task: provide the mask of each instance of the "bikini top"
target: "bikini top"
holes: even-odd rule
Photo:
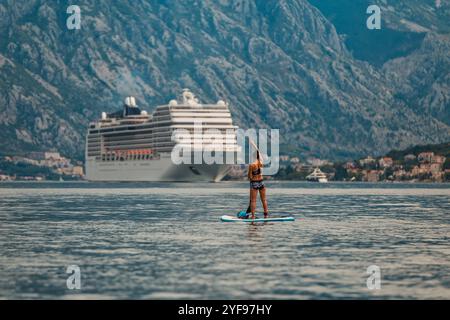
[[[261,168],[258,167],[256,170],[252,170],[252,175],[254,176],[261,175]]]

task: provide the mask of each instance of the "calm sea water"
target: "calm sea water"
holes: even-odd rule
[[[224,214],[234,214],[248,204],[247,183],[193,184],[102,184],[78,183],[0,183],[0,298],[39,299],[121,298],[128,299],[325,299],[410,298],[417,299],[450,298],[450,185],[366,184],[320,184],[268,182],[268,199],[271,212],[293,214],[298,219],[293,223],[277,223],[253,225],[221,223],[218,218]],[[66,268],[70,265],[78,265],[81,271],[81,290],[68,290]],[[367,268],[373,264],[381,268],[381,289],[372,291],[367,288]]]

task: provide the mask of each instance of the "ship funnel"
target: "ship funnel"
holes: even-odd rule
[[[131,97],[126,97],[125,101],[125,105],[129,107],[136,107],[136,101],[134,97],[130,96]]]
[[[106,112],[102,112],[101,114],[101,118],[102,120],[106,120],[107,119],[107,115]]]
[[[192,92],[188,89],[183,89],[182,98],[182,102],[184,105],[197,106],[199,105],[199,101],[198,100]]]

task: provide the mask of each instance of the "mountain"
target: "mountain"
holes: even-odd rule
[[[449,1],[423,0],[399,1],[347,0],[331,1],[310,0],[336,27],[337,31],[355,58],[369,62],[386,76],[389,86],[394,88],[396,97],[407,105],[414,109],[416,113],[436,118],[448,125],[450,124],[450,7]],[[368,16],[365,12],[368,6],[374,4],[380,5],[382,16],[382,30],[371,31],[364,27]]]
[[[119,108],[125,95],[134,95],[142,108],[151,111],[156,105],[166,103],[187,86],[204,102],[229,101],[236,123],[243,128],[279,128],[283,152],[334,158],[353,158],[369,153],[376,154],[417,144],[450,141],[448,94],[449,77],[447,20],[429,16],[426,27],[430,30],[410,35],[411,45],[398,49],[394,55],[384,52],[382,61],[373,61],[366,54],[358,55],[346,39],[345,31],[327,12],[312,1],[300,0],[123,0],[119,1],[93,0],[78,0],[82,17],[80,30],[68,30],[66,25],[68,1],[20,0],[4,0],[0,4],[0,149],[3,153],[30,150],[58,149],[66,155],[83,158],[85,130],[88,122],[99,117],[101,111],[113,111]],[[393,26],[393,31],[412,33]],[[394,8],[391,16],[397,16]],[[432,60],[427,57],[433,51]]]

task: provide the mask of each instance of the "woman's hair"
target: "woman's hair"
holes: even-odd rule
[[[256,156],[259,168],[260,167],[262,167],[263,166],[262,157],[259,150],[256,151]]]

